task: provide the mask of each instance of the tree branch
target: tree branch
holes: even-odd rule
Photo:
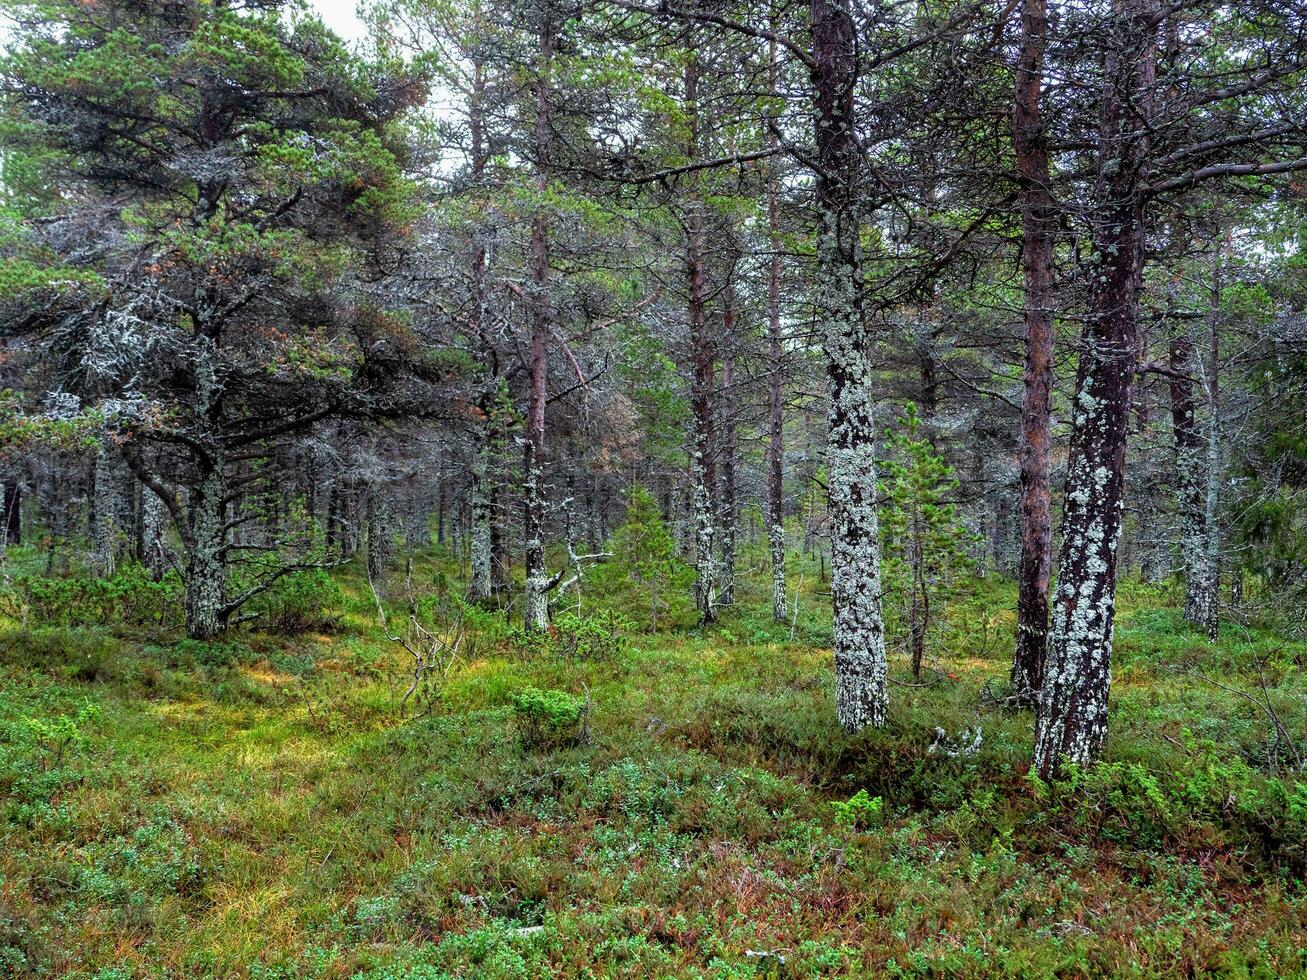
[[[1215,164],[1194,170],[1158,183],[1146,186],[1144,192],[1149,196],[1185,188],[1206,180],[1226,177],[1249,176],[1264,176],[1292,172],[1307,169],[1307,157],[1301,157],[1294,160],[1260,164],[1237,164],[1233,163]]]

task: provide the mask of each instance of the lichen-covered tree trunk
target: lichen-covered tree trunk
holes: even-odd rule
[[[219,467],[211,461],[201,461],[202,476],[189,494],[186,568],[184,598],[185,629],[188,637],[199,640],[209,640],[221,633],[226,627],[226,570],[224,484]]]
[[[167,507],[162,499],[148,486],[141,486],[141,538],[142,560],[152,577],[157,580],[168,570],[169,562],[166,532],[168,517]]]
[[[713,455],[711,420],[703,417],[696,407],[694,411],[693,430],[691,436],[691,486],[692,558],[695,570],[694,600],[702,622],[709,623],[715,619],[718,602],[718,570],[716,549],[715,474]],[[692,403],[700,401],[696,396]]]
[[[344,552],[342,528],[342,498],[341,485],[342,479],[335,461],[333,459],[329,465],[327,500],[324,535],[324,546],[329,553],[339,546],[342,556]]]
[[[1150,473],[1146,478],[1143,491],[1139,496],[1140,515],[1138,532],[1139,544],[1139,565],[1142,582],[1156,584],[1164,581],[1169,573],[1169,542],[1166,534],[1160,532],[1167,518],[1161,505],[1164,498],[1163,488],[1155,474]]]
[[[527,631],[545,631],[549,627],[547,586],[548,582],[544,564],[544,550],[539,521],[528,520],[527,525],[535,527],[530,536],[526,538],[524,550],[525,562],[527,569],[524,592],[524,624]],[[537,467],[535,477],[528,479],[524,494],[524,510],[541,509],[541,490]]]
[[[819,215],[816,273],[813,288],[823,340],[830,405],[828,419],[828,481],[837,714],[841,725],[850,732],[885,723],[888,704],[888,676],[881,602],[879,529],[876,508],[875,423],[869,371],[868,342],[864,321],[856,194],[862,159],[853,128],[853,96],[858,74],[855,25],[847,0],[810,0],[815,93],[814,131],[819,168],[816,187]]]
[[[1116,288],[1101,287],[1084,340],[1077,380],[1056,595],[1053,604],[1052,639],[1041,692],[1034,755],[1035,768],[1047,779],[1063,762],[1084,763],[1098,756],[1105,741],[1115,596],[1117,547],[1120,533],[1126,427],[1134,359],[1128,321],[1136,304],[1134,275],[1123,266],[1137,264],[1139,243],[1116,240],[1124,259],[1110,258],[1103,269]]]
[[[1216,642],[1219,636],[1221,539],[1218,515],[1220,466],[1221,468],[1219,423],[1216,417],[1216,409],[1213,405],[1206,427],[1207,457],[1207,472],[1204,499],[1204,522],[1205,532],[1203,536],[1197,599],[1194,622],[1202,626],[1210,642]]]
[[[1197,404],[1193,374],[1196,368],[1191,341],[1182,324],[1173,336],[1170,343],[1169,376],[1173,439],[1173,462],[1181,563],[1185,584],[1184,619],[1188,622],[1205,626],[1209,618],[1209,607],[1215,600],[1211,571],[1208,560],[1205,494],[1203,490],[1203,450],[1196,417]]]
[[[98,578],[112,577],[115,573],[120,541],[123,531],[119,518],[122,509],[120,500],[121,480],[115,471],[109,450],[102,446],[93,458],[92,540],[91,571]]]
[[[1206,436],[1207,459],[1204,510],[1205,537],[1203,550],[1204,560],[1204,586],[1207,592],[1203,606],[1204,617],[1202,622],[1210,642],[1216,642],[1219,634],[1219,592],[1221,557],[1221,541],[1219,517],[1219,491],[1222,468],[1221,449],[1219,370],[1220,366],[1219,327],[1219,311],[1221,299],[1220,269],[1219,265],[1214,278],[1209,324],[1210,345],[1206,370],[1207,415]]]
[[[510,560],[508,544],[508,534],[505,528],[506,519],[511,507],[509,499],[509,487],[497,474],[491,480],[492,518],[490,540],[492,593],[499,601],[508,591]]]
[[[1144,250],[1144,184],[1147,178],[1148,127],[1139,125],[1138,113],[1147,117],[1156,68],[1154,0],[1120,0],[1114,43],[1104,64],[1100,127],[1100,158],[1091,211],[1095,263],[1090,269],[1090,311],[1083,331],[1075,391],[1057,587],[1053,605],[1052,633],[1039,704],[1033,758],[1034,768],[1043,779],[1053,777],[1064,763],[1084,764],[1099,757],[1107,735],[1118,542],[1120,536],[1126,437],[1133,377],[1138,359],[1138,313]]]
[[[528,632],[548,629],[548,577],[545,563],[543,462],[545,445],[548,358],[547,341],[550,317],[549,286],[549,248],[547,218],[542,200],[533,216],[530,235],[533,269],[532,319],[528,364],[528,406],[524,446],[523,487],[525,588],[524,593],[524,625]],[[541,23],[536,86],[536,189],[542,199],[547,193],[550,179],[551,105],[551,68],[556,39],[553,17],[547,12]]]
[[[225,630],[227,623],[227,511],[228,491],[224,470],[224,460],[217,441],[223,409],[223,392],[217,362],[216,340],[212,334],[200,331],[193,351],[196,380],[195,393],[195,411],[207,445],[195,453],[195,464],[198,478],[190,488],[186,508],[186,524],[182,531],[186,548],[186,569],[183,602],[186,634],[192,639],[209,640]]]
[[[1037,701],[1046,655],[1048,620],[1048,591],[1051,566],[1050,420],[1053,379],[1052,264],[1056,216],[1049,182],[1049,160],[1041,118],[1040,92],[1043,74],[1047,20],[1047,0],[1025,0],[1022,13],[1021,45],[1013,103],[1013,133],[1019,179],[1022,222],[1021,262],[1024,281],[1025,351],[1020,429],[1021,551],[1018,573],[1018,610],[1014,658],[1011,673],[1012,688],[1018,701],[1031,706]]]
[[[413,479],[406,482],[406,502],[403,523],[405,546],[412,551],[426,548],[430,546],[429,516],[428,507],[430,501]]]
[[[737,445],[733,395],[735,361],[733,352],[729,346],[723,357],[720,435],[722,471],[720,529],[721,541],[720,584],[719,594],[721,605],[731,605],[735,599],[735,583],[737,559],[738,508],[736,463]],[[733,344],[734,315],[733,298],[727,288],[723,313],[725,335],[727,344]]]
[[[694,598],[701,621],[707,623],[714,621],[719,600],[719,571],[717,548],[717,481],[712,397],[715,384],[715,350],[705,314],[704,204],[693,192],[684,205],[685,260],[692,369],[690,452],[693,537],[693,561],[696,574]],[[696,106],[698,75],[696,63],[692,55],[685,66],[685,109],[688,122],[687,155],[692,161],[698,155],[698,139]]]
[[[485,394],[478,400],[479,422],[475,435],[474,456],[470,472],[470,569],[469,600],[479,603],[487,603],[495,593],[493,508],[490,462],[495,449],[492,430],[496,409],[493,392],[498,373],[495,363],[494,345],[485,329],[485,284],[487,261],[486,247],[479,241],[470,242],[471,332],[481,343],[480,356],[486,359]],[[479,186],[483,181],[488,160],[483,105],[486,83],[482,53],[478,50],[473,57],[472,86],[469,99],[468,116],[471,150],[472,181]]]
[[[366,559],[368,575],[375,582],[380,582],[384,577],[392,556],[392,548],[390,522],[390,511],[386,488],[374,483],[367,491],[366,516]]]
[[[492,532],[493,510],[489,492],[488,455],[488,441],[483,434],[479,434],[470,474],[471,485],[470,572],[469,600],[481,603],[488,601],[493,593],[493,571]]]

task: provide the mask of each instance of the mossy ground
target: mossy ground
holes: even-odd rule
[[[407,665],[379,633],[357,572],[339,575],[345,597],[337,631],[294,638],[246,634],[225,645],[197,645],[127,627],[6,629],[0,635],[0,975],[336,977],[643,977],[1307,975],[1307,782],[1270,770],[1267,718],[1251,703],[1196,676],[1255,691],[1264,671],[1274,704],[1294,732],[1304,732],[1303,649],[1270,632],[1232,626],[1216,647],[1181,625],[1167,591],[1123,586],[1108,762],[1051,787],[1027,778],[1032,716],[985,705],[981,685],[1006,674],[1012,586],[989,578],[956,607],[929,686],[908,686],[905,661],[894,661],[891,720],[885,731],[849,738],[834,723],[826,600],[810,591],[793,628],[770,624],[761,567],[746,577],[741,603],[715,628],[633,636],[624,651],[596,662],[524,654],[503,643],[481,642],[455,670],[437,712],[417,719],[397,715]],[[527,686],[590,694],[591,744],[532,750],[519,739],[509,699]],[[866,821],[843,820],[831,805],[863,790],[883,803]],[[984,734],[978,753],[954,756],[932,745],[943,728],[945,749],[979,724]]]

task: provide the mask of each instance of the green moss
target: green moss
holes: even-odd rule
[[[332,635],[240,633],[219,644],[189,644],[164,627],[147,636],[121,617],[91,628],[0,629],[0,970],[25,975],[327,977],[1046,975],[1293,975],[1306,969],[1300,939],[1307,910],[1307,783],[1284,768],[1270,774],[1266,720],[1246,700],[1199,679],[1197,668],[1251,690],[1261,669],[1291,731],[1304,728],[1300,650],[1270,630],[1250,629],[1214,646],[1181,626],[1164,589],[1124,588],[1108,761],[1047,786],[1027,778],[1032,717],[984,704],[981,684],[1005,674],[1013,586],[995,578],[971,583],[949,611],[946,658],[957,674],[925,687],[895,686],[886,729],[851,739],[834,722],[829,651],[806,637],[829,635],[818,567],[794,558],[806,577],[798,627],[771,632],[766,562],[745,557],[739,602],[717,629],[630,634],[620,648],[596,657],[523,650],[511,643],[508,620],[486,611],[432,714],[404,719],[397,710],[409,665],[378,633],[366,584],[356,568],[337,570]],[[574,734],[588,689],[590,745],[569,736],[522,745],[516,719],[539,716]],[[985,737],[972,756],[930,752],[939,727],[950,737],[980,724]],[[455,557],[419,555],[415,582],[453,581]],[[893,677],[906,678],[907,662],[891,658]]]

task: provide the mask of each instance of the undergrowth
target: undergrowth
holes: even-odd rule
[[[975,581],[954,603],[922,684],[910,684],[905,658],[893,658],[892,708],[886,729],[850,738],[836,726],[821,568],[794,559],[805,585],[791,623],[772,623],[763,561],[746,554],[740,602],[714,627],[647,630],[591,593],[542,639],[525,638],[496,610],[468,610],[461,621],[474,636],[426,715],[400,713],[407,664],[378,631],[371,591],[352,567],[271,598],[266,627],[285,614],[278,632],[241,631],[218,643],[187,642],[143,599],[62,613],[39,626],[8,608],[0,646],[0,975],[332,977],[702,977],[1168,975],[1288,976],[1307,973],[1307,781],[1289,767],[1264,711],[1238,691],[1262,693],[1291,732],[1307,733],[1301,647],[1257,626],[1230,627],[1215,646],[1181,624],[1166,589],[1123,587],[1107,759],[1047,785],[1028,774],[1032,718],[981,696],[1005,673],[1013,588],[997,576]],[[415,583],[447,583],[457,563],[429,555],[415,566]]]

